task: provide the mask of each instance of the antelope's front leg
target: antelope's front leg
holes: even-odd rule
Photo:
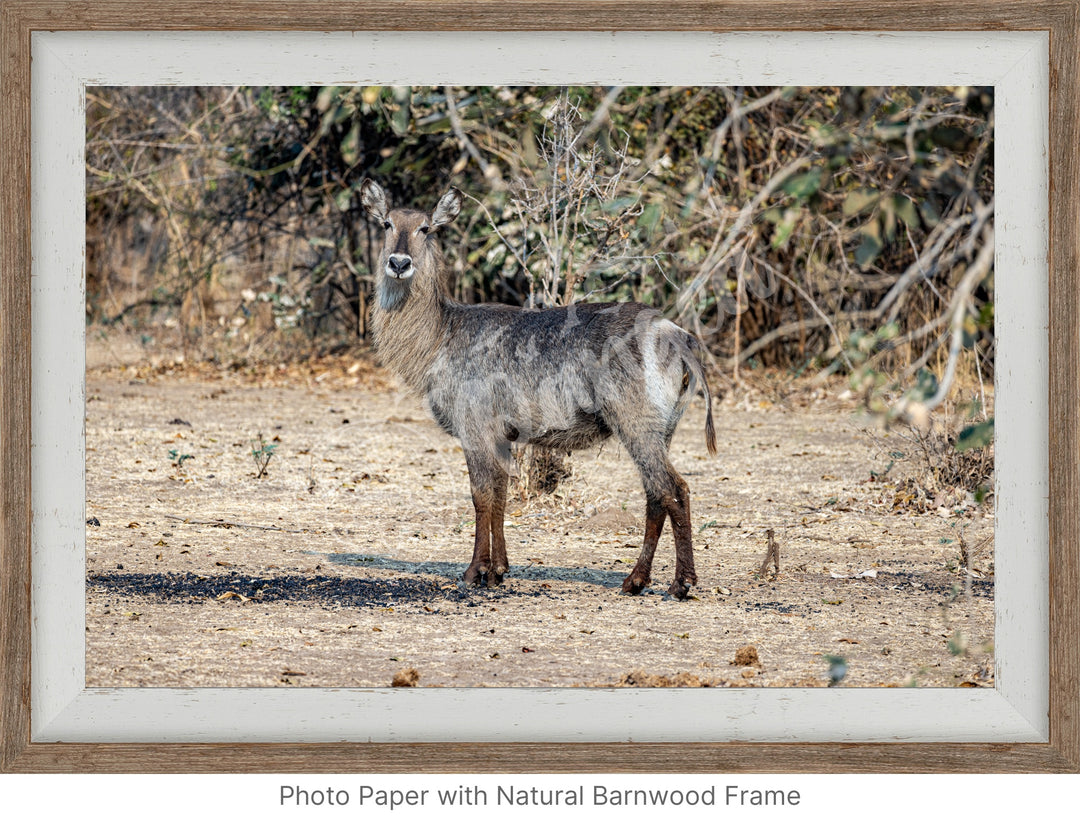
[[[491,497],[489,492],[486,497],[474,489],[473,494],[473,500],[475,515],[475,531],[473,556],[470,564],[463,576],[465,583],[471,586],[481,586],[490,569]]]
[[[502,583],[503,577],[509,570],[509,566],[504,535],[504,520],[508,480],[508,473],[501,468],[496,468],[493,489],[493,498],[490,515],[490,528],[492,544],[490,554],[490,567],[487,573],[487,586],[496,586]]]
[[[471,586],[481,586],[491,571],[491,542],[493,505],[495,498],[496,475],[492,462],[487,462],[482,452],[467,451],[466,455],[475,516],[475,531],[473,556],[470,564],[463,576],[465,583]]]

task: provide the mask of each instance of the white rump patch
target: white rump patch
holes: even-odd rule
[[[681,371],[673,372],[670,365],[663,360],[669,359],[679,352],[660,348],[662,334],[669,331],[678,336],[679,328],[669,320],[659,320],[648,328],[641,346],[643,361],[646,392],[650,401],[663,413],[671,412],[678,404],[681,380]]]

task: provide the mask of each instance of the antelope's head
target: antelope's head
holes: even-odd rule
[[[360,186],[361,204],[370,217],[381,224],[385,233],[384,242],[377,270],[377,284],[380,301],[384,308],[389,309],[407,296],[413,281],[424,281],[429,286],[442,279],[443,260],[441,248],[435,236],[435,231],[455,218],[461,210],[462,194],[453,187],[445,193],[431,213],[410,209],[390,209],[383,189],[371,179],[365,179]]]

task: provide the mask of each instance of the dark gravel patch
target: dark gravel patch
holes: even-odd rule
[[[945,597],[950,597],[956,594],[964,594],[968,587],[965,577],[923,572],[915,573],[893,572],[878,572],[877,578],[872,582],[883,587],[890,587],[905,591],[928,592]],[[970,587],[972,597],[994,599],[994,578],[971,578]]]
[[[164,602],[199,603],[217,599],[229,592],[262,603],[282,601],[310,602],[328,606],[367,607],[401,606],[413,603],[431,604],[440,600],[472,606],[512,597],[505,589],[466,589],[463,584],[453,584],[427,579],[367,579],[326,576],[285,575],[258,577],[232,573],[215,576],[202,576],[191,573],[116,573],[92,573],[86,580],[88,590],[99,590],[122,596],[147,598]],[[521,595],[554,597],[547,590],[538,589],[530,591],[514,590],[513,595]]]
[[[776,601],[747,601],[739,603],[741,607],[748,611],[776,613],[782,615],[795,615],[801,617],[806,617],[820,612],[820,610]]]

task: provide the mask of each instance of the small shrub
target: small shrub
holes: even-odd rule
[[[272,457],[276,446],[273,442],[265,442],[261,433],[251,442],[252,448],[251,454],[255,463],[257,471],[256,476],[256,480],[268,475],[267,468]]]

